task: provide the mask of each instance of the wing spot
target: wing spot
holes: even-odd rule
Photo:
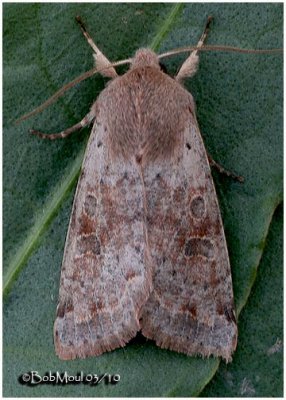
[[[99,149],[102,145],[102,142],[100,141],[98,141],[97,146]]]
[[[94,217],[96,213],[97,202],[97,198],[93,195],[89,193],[86,197],[85,199],[84,206],[84,210],[87,215],[91,217]]]
[[[190,150],[191,150],[191,146],[190,143],[187,142],[186,145],[187,149]]]
[[[126,275],[125,273],[125,278],[127,281],[130,280],[134,279],[137,275],[136,274],[134,271],[130,270],[131,271],[127,271]]]
[[[96,222],[92,216],[90,216],[84,213],[82,213],[78,220],[80,226],[79,227],[79,235],[87,235],[91,234],[95,231],[96,227]]]
[[[94,234],[90,234],[88,235],[83,235],[78,237],[77,240],[78,250],[80,254],[80,255],[89,254],[96,255],[100,255],[100,243],[96,235]]]
[[[195,238],[191,238],[191,239],[187,241],[185,248],[185,256],[189,257],[196,256],[202,256],[208,259],[212,259],[215,255],[214,246],[210,239]]]
[[[195,305],[196,304],[189,305],[191,304],[184,304],[183,306],[182,304],[181,310],[182,312],[190,314],[193,319],[196,319],[197,315],[197,309]]]
[[[198,195],[191,200],[191,204],[190,207],[191,213],[194,218],[200,219],[204,216],[205,212],[205,203],[204,198],[200,195]]]
[[[137,154],[135,157],[136,162],[139,164],[141,164],[142,160],[142,154]]]
[[[98,310],[96,305],[94,302],[89,305],[89,310],[92,314],[96,314]]]

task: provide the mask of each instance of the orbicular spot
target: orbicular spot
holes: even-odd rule
[[[87,194],[87,195],[84,202],[84,210],[87,215],[91,217],[94,217],[96,213],[97,202],[97,198],[93,195],[91,194]]]
[[[57,309],[57,317],[63,318],[67,312],[72,312],[74,308],[73,305],[72,299],[67,299],[69,300],[59,302]]]
[[[79,250],[80,255],[89,254],[96,255],[100,255],[100,243],[96,235],[95,234],[91,234],[89,235],[83,235],[78,237],[77,240],[78,252]]]
[[[185,255],[188,257],[196,256],[199,255],[207,258],[210,259],[214,257],[215,252],[213,244],[209,239],[203,238],[190,238],[192,239],[188,240],[185,246]]]
[[[205,213],[205,202],[203,197],[199,195],[195,197],[191,200],[191,201],[190,207],[191,213],[193,217],[199,219],[203,217]]]

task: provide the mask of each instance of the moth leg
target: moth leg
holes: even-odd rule
[[[110,67],[111,63],[103,54],[95,44],[93,40],[87,31],[85,26],[80,16],[76,16],[76,20],[80,26],[81,30],[87,41],[92,48],[94,52],[93,56],[95,60],[95,64],[98,69],[107,68],[106,70],[100,72],[101,74],[102,75],[106,77],[113,78],[117,77],[118,75],[113,67]]]
[[[74,132],[89,125],[94,119],[95,118],[95,114],[94,110],[91,110],[82,120],[71,127],[58,133],[48,134],[43,133],[37,130],[32,129],[31,128],[30,133],[39,137],[43,139],[48,139],[52,140],[61,138],[65,138]]]
[[[192,52],[182,65],[178,73],[175,78],[175,80],[180,81],[188,77],[192,77],[197,71],[199,62],[199,58],[198,54],[199,50],[197,49]],[[206,39],[209,32],[209,30],[210,24],[214,17],[210,16],[209,16],[203,33],[197,45],[198,48],[202,47]]]
[[[211,157],[209,153],[207,153],[208,158],[210,166],[213,167],[215,167],[218,171],[220,173],[232,178],[242,183],[243,181],[244,183],[244,177],[237,175],[227,170],[218,163]]]

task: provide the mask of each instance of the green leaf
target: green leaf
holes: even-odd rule
[[[37,116],[17,126],[14,121],[43,102],[63,85],[93,66],[92,53],[74,20],[75,15],[81,15],[99,48],[113,61],[129,57],[140,47],[151,45],[160,52],[177,47],[196,44],[201,34],[208,14],[215,18],[207,44],[231,45],[244,48],[267,48],[282,47],[283,5],[279,4],[218,3],[212,4],[131,3],[127,4],[70,3],[34,4],[6,3],[3,8],[4,101],[3,108],[4,132],[3,149],[4,161],[3,166],[4,288],[6,292],[4,307],[4,395],[28,397],[37,396],[158,396],[196,396],[212,378],[218,368],[219,360],[212,358],[204,360],[160,349],[140,335],[125,347],[96,358],[66,362],[58,360],[54,353],[52,329],[57,301],[61,261],[75,184],[89,132],[85,130],[65,140],[52,142],[42,141],[27,134],[29,128],[37,128],[47,132],[57,132],[80,121],[104,86],[105,80],[97,75],[72,89],[56,103]],[[214,176],[222,212],[232,268],[236,307],[239,312],[245,304],[253,286],[274,211],[282,199],[282,92],[282,55],[243,55],[235,53],[208,52],[201,54],[199,73],[185,84],[196,100],[199,125],[209,153],[226,168],[244,176],[246,183],[240,184],[215,173]],[[19,384],[19,375],[32,370],[43,374],[50,370],[74,374],[81,370],[85,374],[120,374],[122,380],[116,385],[37,385],[32,387]],[[168,70],[174,74],[186,55],[182,55],[166,60]],[[247,335],[247,324],[240,327],[239,336]],[[235,358],[241,350],[239,346]]]

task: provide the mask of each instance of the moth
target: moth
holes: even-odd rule
[[[227,248],[218,201],[210,169],[210,159],[205,149],[198,125],[193,97],[183,86],[183,80],[194,75],[198,66],[198,52],[202,50],[211,18],[198,44],[183,64],[175,77],[171,78],[161,68],[158,56],[149,49],[139,49],[130,61],[130,69],[119,77],[114,67],[120,63],[111,63],[96,46],[79,17],[78,18],[82,31],[94,51],[97,70],[103,75],[113,79],[98,97],[88,113],[79,123],[60,133],[47,135],[35,130],[31,132],[43,138],[54,139],[64,137],[81,128],[93,123],[92,131],[87,147],[75,196],[65,247],[60,280],[59,299],[54,327],[54,342],[57,355],[65,360],[95,356],[123,346],[140,331],[146,338],[154,340],[159,347],[191,355],[218,356],[229,362],[237,343],[237,325],[234,305],[231,272]]]

